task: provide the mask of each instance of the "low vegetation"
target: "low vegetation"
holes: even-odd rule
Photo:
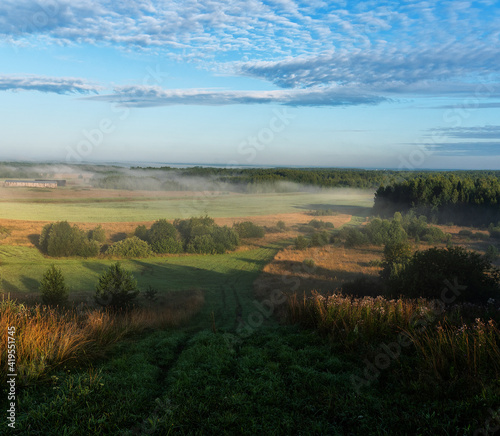
[[[42,305],[29,306],[12,300],[5,299],[0,302],[0,328],[5,332],[9,326],[16,326],[16,367],[21,385],[27,385],[45,376],[62,365],[71,363],[90,364],[92,359],[102,355],[104,349],[121,339],[152,328],[159,329],[181,325],[194,316],[200,310],[204,303],[203,293],[199,291],[188,291],[178,296],[177,301],[163,302],[152,307],[145,305],[132,311],[120,313],[96,308],[81,306],[64,310]],[[7,369],[7,336],[3,334],[0,343],[0,377],[5,377]]]
[[[48,224],[42,230],[39,240],[39,245],[41,252],[53,257],[68,257],[72,256],[89,257],[94,257],[98,255],[100,250],[100,243],[94,238],[94,234],[99,237],[102,233],[101,229],[97,228],[89,235],[85,232],[75,225],[71,226],[66,220],[54,223]]]

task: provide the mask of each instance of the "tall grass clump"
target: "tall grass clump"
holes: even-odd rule
[[[419,372],[426,372],[441,380],[447,380],[460,377],[476,378],[482,374],[490,374],[496,377],[500,376],[500,331],[494,321],[490,320],[486,323],[478,317],[473,323],[458,325],[453,325],[445,321],[432,328],[426,329],[422,332],[418,332],[410,330],[406,332],[421,356]]]
[[[363,343],[368,343],[379,338],[389,337],[397,334],[399,330],[408,326],[416,313],[424,314],[430,310],[429,304],[424,300],[414,300],[406,299],[388,300],[380,296],[375,298],[371,297],[356,298],[340,294],[336,294],[326,297],[314,291],[311,298],[305,296],[300,299],[296,293],[288,297],[288,322],[297,323],[309,328],[313,328],[324,334],[329,335],[337,341],[347,346]]]
[[[58,310],[44,305],[30,307],[9,299],[0,301],[0,330],[6,332],[8,327],[15,326],[16,352],[16,368],[20,383],[25,385],[43,377],[53,369],[64,362],[86,360],[101,354],[107,346],[128,335],[138,333],[144,330],[180,326],[200,310],[204,302],[203,291],[193,290],[184,292],[183,299],[166,306],[145,307],[132,310],[123,313],[95,308]],[[2,335],[0,342],[0,378],[7,374],[7,335]]]
[[[462,304],[447,308],[434,300],[403,298],[389,300],[381,296],[357,298],[336,294],[326,297],[314,292],[311,297],[300,297],[296,294],[290,295],[287,302],[288,316],[287,321],[311,328],[329,337],[338,345],[348,350],[358,347],[372,350],[384,343],[395,340],[402,333],[412,342],[408,353],[414,357],[414,363],[419,375],[431,376],[439,380],[459,379],[465,377],[471,380],[477,380],[489,376],[500,377],[500,332],[494,319],[485,320],[491,315],[498,321],[499,310],[477,305]],[[472,313],[484,315],[471,320]]]

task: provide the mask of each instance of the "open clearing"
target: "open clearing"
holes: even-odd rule
[[[185,192],[176,197],[167,192],[157,196],[155,192],[147,192],[140,198],[120,197],[130,191],[115,191],[114,197],[99,201],[95,198],[89,198],[87,190],[84,197],[79,198],[77,192],[70,190],[73,198],[61,198],[61,193],[55,192],[47,197],[37,199],[22,197],[16,198],[16,188],[12,190],[8,200],[0,201],[0,219],[24,220],[86,222],[91,223],[152,221],[160,218],[171,219],[205,215],[217,218],[237,218],[263,215],[263,211],[268,215],[299,212],[317,208],[332,208],[341,213],[366,216],[373,204],[373,193],[368,191],[338,190],[327,190],[314,193],[235,194],[207,192],[202,194]],[[165,194],[171,195],[165,199]]]

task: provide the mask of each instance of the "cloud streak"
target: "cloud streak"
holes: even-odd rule
[[[67,94],[75,93],[84,94],[96,93],[103,88],[80,78],[62,77],[52,77],[32,75],[25,76],[0,76],[0,91],[37,91],[46,93]]]
[[[240,104],[277,104],[291,106],[345,106],[378,104],[388,99],[380,96],[360,93],[355,91],[332,88],[318,88],[303,90],[244,91],[203,89],[182,89],[166,90],[159,87],[137,86],[116,87],[113,94],[89,97],[85,100],[103,101],[117,103],[123,106],[132,107],[150,107],[180,105],[197,105],[216,106]]]
[[[427,130],[432,138],[434,142],[423,142],[422,144],[430,149],[434,154],[444,156],[500,156],[500,126],[494,125],[487,125],[483,126],[459,127],[432,128]],[[456,139],[464,141],[457,142]]]

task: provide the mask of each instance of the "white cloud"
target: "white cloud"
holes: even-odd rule
[[[382,97],[339,88],[316,88],[304,90],[243,91],[203,89],[182,89],[166,90],[159,87],[137,86],[116,87],[114,94],[102,95],[85,98],[89,100],[112,102],[129,107],[148,107],[178,105],[207,105],[212,106],[238,104],[267,104],[271,103],[292,106],[343,106],[367,104],[377,104],[387,100]]]
[[[0,91],[37,91],[41,92],[62,94],[75,93],[85,94],[96,93],[103,88],[80,78],[62,77],[51,77],[31,75],[19,76],[10,75],[6,76],[0,76]]]

